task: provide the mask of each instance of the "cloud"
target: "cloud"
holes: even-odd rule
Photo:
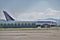
[[[30,12],[32,13],[28,13],[16,14],[19,16],[16,17],[18,21],[19,20],[35,20],[41,18],[41,19],[45,17],[44,16],[43,13],[39,12],[40,13],[34,12]]]
[[[28,20],[35,20],[42,19],[51,18],[60,19],[60,11],[58,10],[54,10],[50,8],[49,8],[43,12],[39,11],[26,12],[22,13],[14,13],[14,15],[12,14],[15,19],[19,21]],[[3,12],[0,17],[1,19],[5,19]]]
[[[50,17],[51,18],[60,19],[60,11],[58,10],[54,10],[50,8],[45,11],[47,12],[43,12],[48,15],[45,15],[49,18]]]
[[[34,11],[35,12],[31,12],[27,13],[29,12],[18,14],[20,13],[15,13],[15,16],[13,16],[17,19],[15,20],[35,20],[42,19],[51,18],[60,19],[60,11],[51,9],[52,8],[48,8],[46,11],[42,12]]]

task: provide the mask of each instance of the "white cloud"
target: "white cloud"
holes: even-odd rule
[[[46,10],[48,11],[44,12],[46,13],[48,18],[51,17],[51,18],[60,19],[60,11],[51,9],[50,8]]]
[[[45,10],[47,11],[41,12],[35,12],[37,11],[28,13],[24,13],[18,14],[20,13],[16,14],[15,15],[16,20],[36,20],[40,19],[51,18],[60,19],[60,11],[55,10],[48,8],[50,9]]]
[[[32,12],[27,13],[29,12],[23,13],[16,13],[12,16],[14,16],[16,20],[35,20],[42,19],[51,18],[60,19],[60,11],[51,9],[52,8],[49,8],[43,12],[36,11]],[[2,17],[0,17],[1,18],[4,18],[5,19],[2,14]]]
[[[30,12],[32,13],[23,13],[18,15],[17,13],[18,17],[17,15],[17,20],[35,20],[41,18],[41,19],[45,17],[44,16],[43,13],[39,12],[40,13],[34,12]]]

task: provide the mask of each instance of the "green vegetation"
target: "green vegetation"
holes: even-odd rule
[[[21,30],[60,30],[60,27],[55,27],[53,28],[0,28],[0,31],[13,31],[16,30],[14,31],[18,30],[16,31]]]

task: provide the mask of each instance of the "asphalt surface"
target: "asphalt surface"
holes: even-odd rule
[[[0,31],[0,40],[60,40],[60,30],[21,30],[19,31]]]

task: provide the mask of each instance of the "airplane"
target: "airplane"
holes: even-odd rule
[[[50,28],[52,26],[56,26],[56,22],[52,21],[47,21],[49,20],[45,21],[15,21],[15,19],[10,16],[6,11],[3,11],[4,15],[5,15],[6,21],[2,22],[1,20],[0,24],[0,28],[39,28],[37,27],[46,28]]]

